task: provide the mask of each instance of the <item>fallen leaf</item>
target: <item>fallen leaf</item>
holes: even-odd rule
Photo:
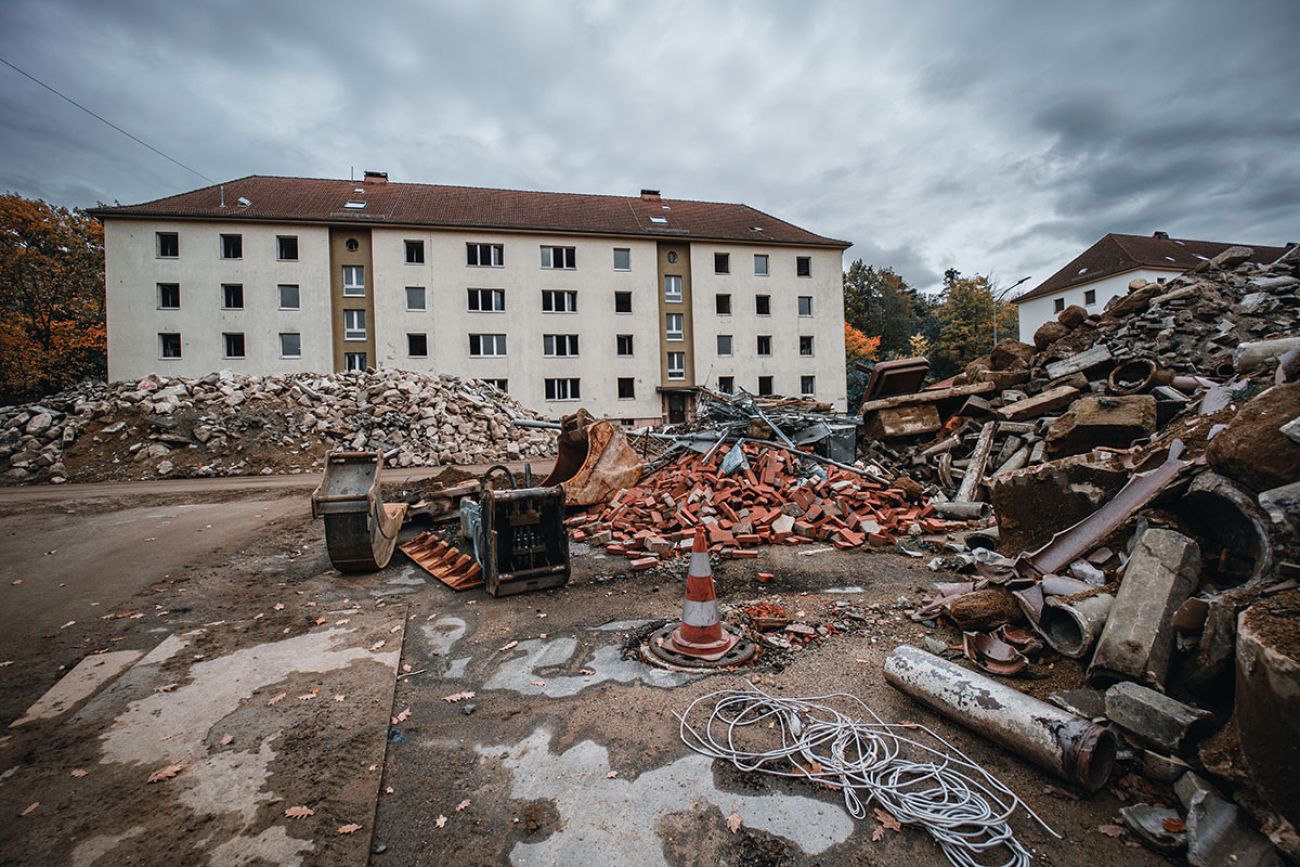
[[[78,768],[69,772],[70,777],[79,778],[84,777],[88,774],[88,770]]]
[[[1105,824],[1097,827],[1096,831],[1113,838],[1118,838],[1126,833],[1126,829],[1122,826],[1111,824]]]
[[[544,619],[548,616],[547,613],[543,612],[542,613],[538,613],[537,617],[540,619]]]
[[[314,688],[311,692],[304,694],[299,695],[297,698],[300,700],[311,700],[317,697],[319,693],[319,688]]]
[[[466,691],[443,697],[442,700],[453,703],[468,699],[475,697],[476,693],[472,691]]]
[[[1186,824],[1183,819],[1175,818],[1167,818],[1162,821],[1162,826],[1164,830],[1170,833],[1180,833],[1186,831]]]
[[[513,640],[498,648],[498,652],[503,652],[512,649],[518,645],[518,640]]]
[[[260,612],[256,614],[255,614],[253,618],[255,620],[259,620],[265,617],[265,616],[264,612]]]
[[[392,724],[397,725],[403,722],[410,717],[412,713],[410,708],[408,707],[396,715],[397,716],[392,717]]]
[[[154,783],[170,779],[182,772],[185,766],[178,764],[172,764],[163,767],[150,774],[146,781],[148,783]]]
[[[13,664],[13,660],[7,660],[3,661],[0,661],[0,668],[7,667]]]
[[[33,802],[20,812],[19,815],[21,817],[27,816],[38,808],[40,804],[39,802]]]
[[[232,743],[234,739],[233,734],[225,733],[219,742],[221,747],[227,746]]]
[[[335,621],[333,625],[345,625],[350,623],[350,618],[343,618]]]
[[[320,616],[314,621],[316,625],[320,625],[326,623],[328,620],[328,618],[324,616]]]
[[[273,706],[277,704],[287,697],[287,693],[282,692],[269,699],[266,703],[269,706]]]
[[[377,764],[372,764],[368,767],[368,771],[373,772],[377,770],[378,766]]]
[[[593,669],[587,668],[582,668],[579,673],[584,676],[593,676],[597,673]]]
[[[336,694],[332,697],[335,702],[342,702],[345,700],[345,696],[341,694]]]
[[[385,788],[385,793],[388,794],[393,794],[395,791],[394,787],[388,786],[386,787]]]
[[[891,814],[880,808],[875,808],[873,812],[876,819],[880,822],[883,829],[891,830],[897,832],[901,832],[901,823]]]
[[[412,671],[412,666],[409,664],[403,664],[402,667],[403,672],[408,673]]]
[[[11,585],[16,586],[20,585],[24,583],[23,579],[19,578],[11,581]]]
[[[273,605],[273,610],[279,611],[280,610],[284,610],[285,606],[282,602],[278,602]]]
[[[61,626],[60,629],[65,629],[70,627],[76,624],[76,620],[70,620]]]
[[[288,818],[293,819],[297,819],[306,818],[314,815],[314,810],[306,806],[293,806],[288,808],[284,811],[284,815]]]
[[[548,633],[539,633],[539,639],[544,640],[548,638]]]
[[[440,829],[446,825],[447,821],[447,817],[440,814],[437,818],[435,822],[435,826]]]
[[[174,691],[180,685],[176,683],[171,683],[163,685],[154,688],[154,692],[159,693],[168,693]]]
[[[386,644],[385,640],[380,640],[370,646],[369,650],[373,652],[381,648]]]
[[[619,772],[615,770],[610,770],[605,776],[606,779],[612,779],[618,777]]]
[[[877,825],[873,831],[871,838],[872,842],[879,842],[885,837],[885,829],[883,826]]]
[[[390,634],[393,634],[401,630],[404,627],[400,624],[396,625],[390,629]]]
[[[362,828],[362,825],[351,823],[340,826],[336,830],[336,834],[351,834]]]
[[[540,680],[530,680],[530,684],[536,687],[545,687],[545,682]]]
[[[1046,785],[1043,790],[1045,794],[1051,795],[1064,800],[1078,801],[1078,796],[1066,790],[1064,790],[1052,785]]]
[[[463,811],[469,807],[471,803],[470,799],[465,799],[455,807],[455,811],[459,812]]]
[[[742,819],[737,812],[733,812],[726,820],[726,827],[734,834],[738,832],[742,825]]]

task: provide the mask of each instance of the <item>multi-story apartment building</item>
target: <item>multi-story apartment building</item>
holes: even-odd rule
[[[664,199],[651,189],[634,198],[390,183],[384,173],[367,172],[363,181],[253,176],[138,205],[101,208],[93,212],[105,224],[109,376],[116,381],[156,373],[196,376],[223,369],[252,374],[382,366],[476,377],[494,382],[527,405],[557,418],[580,404],[599,415],[644,423],[679,419],[692,411],[696,387],[811,396],[845,408],[841,256],[848,243],[823,237],[744,205]]]

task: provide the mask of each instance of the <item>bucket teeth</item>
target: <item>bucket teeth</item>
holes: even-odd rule
[[[426,531],[399,547],[414,562],[453,590],[466,590],[483,585],[481,569],[471,556]]]

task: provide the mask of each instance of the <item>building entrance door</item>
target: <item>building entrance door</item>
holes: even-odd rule
[[[668,404],[668,420],[670,424],[674,424],[681,423],[686,421],[686,399],[685,395],[678,393],[672,393],[667,396]]]

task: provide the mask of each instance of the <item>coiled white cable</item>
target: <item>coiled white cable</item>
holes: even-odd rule
[[[929,728],[915,723],[887,724],[859,698],[844,692],[804,698],[773,697],[750,684],[748,689],[719,690],[699,697],[678,716],[682,742],[699,753],[729,762],[738,769],[789,777],[805,777],[841,789],[847,810],[855,818],[864,819],[873,802],[903,824],[922,827],[935,839],[950,862],[957,867],[987,867],[980,857],[1002,848],[1008,854],[999,867],[1027,867],[1031,855],[1017,839],[1007,820],[1019,806],[1051,834],[1059,836],[1004,784]],[[854,719],[826,702],[837,700],[861,708],[864,720]],[[688,721],[701,705],[714,704],[706,720],[696,726]],[[779,746],[757,750],[754,744],[776,738],[769,730],[779,732]],[[903,733],[924,733],[927,743]]]

